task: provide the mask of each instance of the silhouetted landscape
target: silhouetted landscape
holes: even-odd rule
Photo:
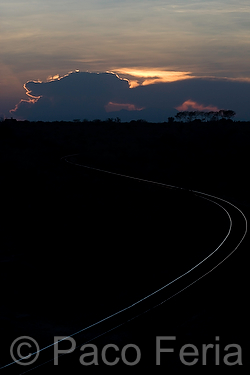
[[[55,335],[69,335],[129,305],[160,288],[208,256],[222,241],[228,230],[228,219],[224,211],[207,200],[199,198],[191,191],[199,191],[227,200],[241,209],[248,219],[250,209],[248,167],[250,156],[250,121],[232,121],[232,111],[227,119],[207,121],[169,118],[167,122],[153,123],[141,119],[122,123],[119,117],[92,121],[76,119],[69,122],[17,121],[11,118],[0,122],[1,182],[2,201],[1,206],[2,226],[0,259],[1,263],[1,352],[8,356],[9,344],[18,336],[27,335],[36,338],[43,347],[52,343]],[[215,343],[215,336],[220,336],[224,346],[235,342],[243,347],[243,363],[248,364],[249,341],[247,335],[249,310],[247,306],[248,286],[247,259],[249,244],[247,236],[234,254],[207,276],[160,306],[93,341],[100,347],[110,342],[122,346],[132,342],[141,348],[142,359],[138,366],[155,365],[155,336],[177,336],[178,342],[204,344]],[[177,190],[80,167],[73,163],[184,188]],[[176,355],[166,354],[165,369],[185,366],[178,361]],[[78,336],[79,345],[100,333],[97,328]],[[159,297],[145,303],[145,310],[165,299],[163,290]],[[107,330],[122,322],[122,317],[106,324]],[[139,308],[133,313],[125,313],[124,321],[143,311]],[[64,355],[62,363],[69,361],[70,355]],[[212,353],[208,360],[214,365]],[[1,358],[1,365],[7,364]]]
[[[248,304],[249,247],[248,220],[250,209],[248,167],[250,156],[250,59],[249,46],[250,24],[250,2],[245,0],[232,1],[136,0],[87,0],[83,1],[13,0],[1,2],[0,11],[1,54],[0,63],[0,175],[1,197],[0,270],[1,295],[0,306],[0,374],[10,375],[64,373],[75,375],[101,367],[102,375],[113,366],[123,370],[136,369],[138,374],[155,373],[155,366],[162,365],[163,374],[208,365],[226,368],[250,365],[248,332],[250,311]]]

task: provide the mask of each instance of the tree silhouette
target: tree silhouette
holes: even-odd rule
[[[235,111],[231,110],[225,110],[223,109],[219,111],[219,115],[221,118],[230,119],[236,115]]]
[[[173,123],[175,121],[174,117],[168,117],[168,123]]]
[[[182,111],[178,112],[175,116],[176,121],[178,121],[191,122],[195,120],[199,120],[203,122],[206,121],[217,121],[221,119],[225,119],[228,120],[233,118],[236,114],[236,112],[232,110],[228,110],[222,109],[218,111],[208,111],[210,112],[204,111]]]

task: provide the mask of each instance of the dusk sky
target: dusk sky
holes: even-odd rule
[[[54,120],[107,117],[114,112],[119,116],[119,110],[126,110],[132,117],[160,121],[177,113],[177,109],[231,109],[236,111],[238,119],[250,120],[250,0],[169,1],[151,0],[31,0],[2,0],[0,6],[0,117],[37,120],[41,119]],[[87,74],[83,72],[100,73],[107,72],[116,74]]]

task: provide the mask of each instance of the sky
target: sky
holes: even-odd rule
[[[115,114],[120,117],[153,119],[159,121],[178,112],[176,108],[199,109],[219,108],[235,110],[238,119],[246,120],[250,119],[250,5],[249,0],[169,1],[149,0],[1,0],[0,8],[0,117],[13,117],[19,119],[45,120],[108,117]]]

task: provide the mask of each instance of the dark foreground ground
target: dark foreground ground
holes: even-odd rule
[[[30,336],[36,339],[41,348],[52,343],[55,336],[67,336],[132,304],[166,284],[199,262],[218,246],[228,231],[228,217],[220,208],[187,192],[179,192],[86,169],[66,163],[61,158],[66,155],[80,153],[68,160],[98,168],[204,192],[226,199],[235,204],[249,217],[249,185],[248,172],[250,124],[225,122],[207,124],[89,123],[18,123],[0,123],[2,215],[0,262],[2,290],[0,304],[1,366],[11,362],[9,351],[11,343],[19,336]],[[190,367],[180,361],[179,352],[184,344],[195,344],[199,354],[186,360],[199,359],[193,367],[205,364],[201,344],[212,344],[206,355],[207,365],[214,366],[216,362],[225,367],[240,361],[237,355],[224,360],[227,353],[237,353],[236,349],[224,350],[227,345],[236,344],[242,349],[243,366],[249,366],[249,352],[248,261],[249,241],[247,236],[236,252],[214,271],[175,297],[135,319],[134,315],[143,313],[143,309],[135,309],[74,336],[77,347],[72,355],[67,354],[59,358],[58,370],[68,365],[75,371],[85,368],[79,363],[80,345],[127,320],[131,321],[92,341],[98,349],[98,363],[104,370],[111,369],[101,358],[102,348],[108,344],[116,344],[120,351],[107,350],[107,359],[111,362],[121,355],[122,348],[128,344],[137,345],[142,355],[136,366],[125,365],[121,359],[115,367],[122,366],[126,369],[156,366],[156,336],[176,337],[161,347],[174,348],[174,353],[161,353],[161,370]],[[5,370],[12,374],[27,371],[30,367],[13,365]],[[53,349],[41,355],[39,364],[53,356]],[[135,351],[130,348],[126,353],[129,362],[135,361]],[[43,372],[49,367],[55,369],[51,362],[32,371]],[[96,365],[86,367],[88,371],[95,371]],[[149,301],[146,308],[152,307]]]

